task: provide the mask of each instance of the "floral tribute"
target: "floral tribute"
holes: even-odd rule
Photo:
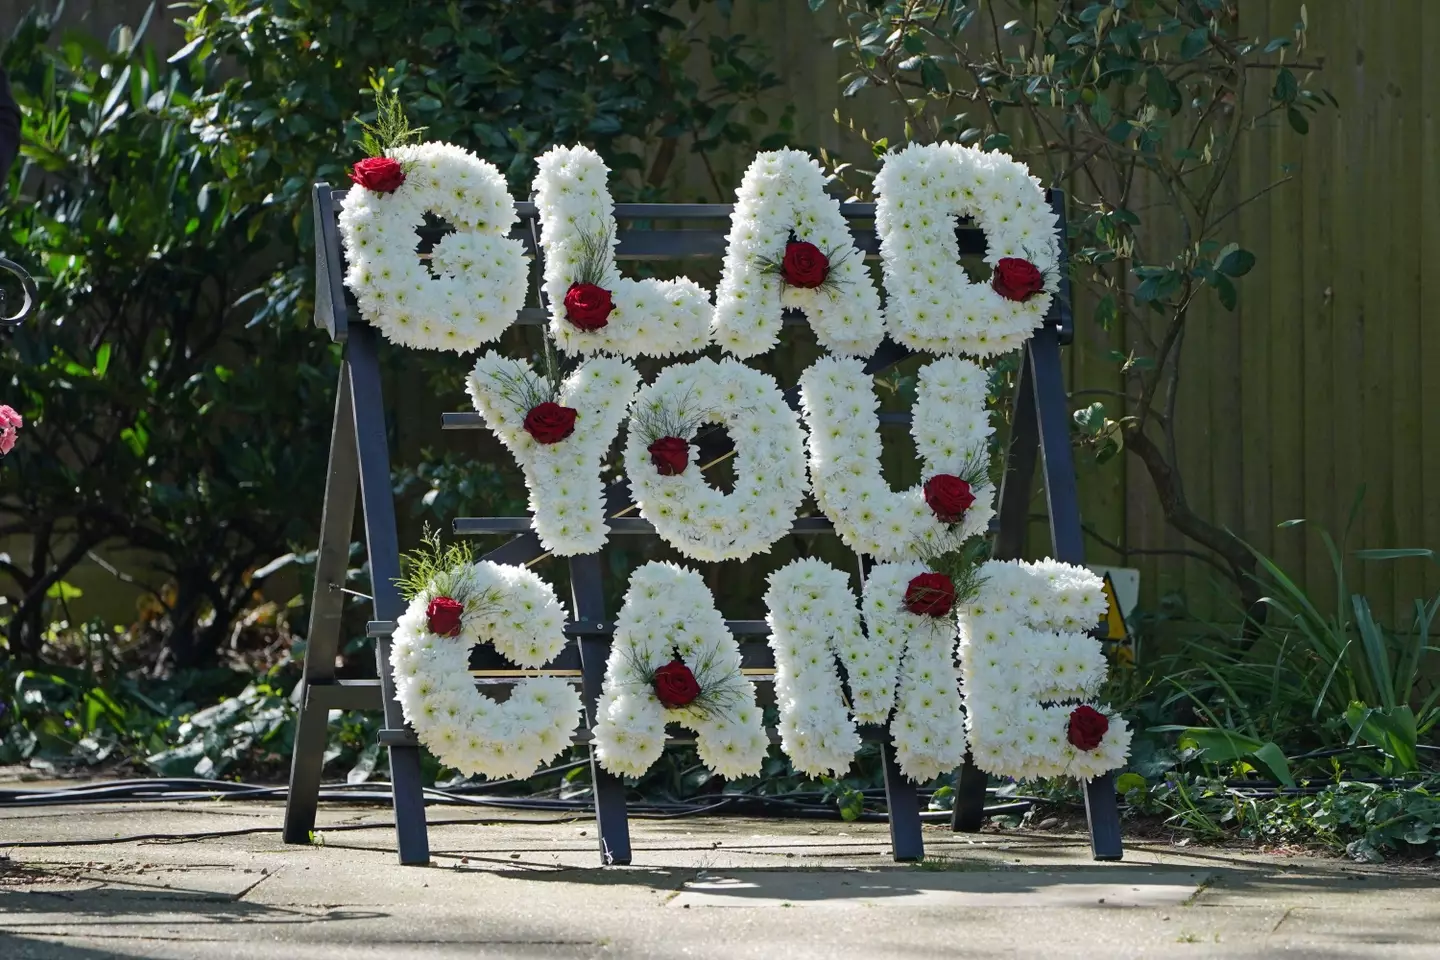
[[[989,478],[989,441],[993,431],[986,408],[986,375],[978,365],[958,357],[941,357],[919,369],[917,395],[910,427],[926,480],[905,492],[893,492],[881,472],[882,445],[874,380],[859,359],[823,357],[800,376],[801,404],[808,429],[809,469],[816,501],[848,547],[887,561],[953,549],[986,530],[993,515],[993,486]]]
[[[742,358],[766,352],[777,344],[785,308],[797,309],[807,317],[821,345],[834,353],[869,356],[884,337],[884,320],[879,293],[856,247],[838,202],[825,193],[825,176],[816,162],[798,149],[761,152],[748,168],[737,191],[713,318],[714,339],[726,350]]]
[[[639,375],[627,361],[608,357],[590,357],[559,384],[535,373],[527,363],[487,351],[477,362],[467,384],[474,408],[520,464],[525,475],[534,528],[544,548],[562,556],[597,552],[607,540],[604,488],[600,473],[601,462],[615,438],[639,382]]]
[[[704,561],[743,559],[764,551],[789,532],[806,490],[803,429],[773,378],[729,358],[717,362],[707,358],[667,368],[636,396],[625,447],[625,468],[636,504],[661,538],[687,556]],[[736,483],[729,495],[707,484],[701,470],[692,467],[696,434],[705,421],[723,424],[734,442]]]
[[[490,643],[504,656],[522,667],[539,668],[564,648],[566,612],[550,586],[526,568],[473,560],[467,545],[441,549],[438,536],[410,557],[409,572],[400,585],[410,603],[397,622],[390,651],[397,695],[407,720],[441,763],[471,775],[524,778],[568,749],[582,712],[578,692],[560,677],[531,677],[519,681],[503,704],[478,693],[469,670],[469,653],[476,643]]]
[[[1059,285],[1057,223],[1040,184],[1023,164],[1004,154],[948,143],[912,145],[887,156],[876,178],[876,223],[887,295],[887,325],[892,338],[911,348],[939,354],[960,353],[985,358],[1016,350],[1040,326]],[[992,278],[988,285],[971,282],[960,262],[956,226],[959,217],[971,218],[985,233]]]
[[[627,357],[671,355],[699,351],[708,345],[711,308],[708,293],[688,277],[670,280],[624,278],[619,274],[612,251],[618,240],[606,165],[596,152],[586,147],[554,147],[539,158],[534,194],[541,227],[540,243],[545,255],[544,289],[551,309],[550,334],[560,349],[569,353],[608,353]]]
[[[367,128],[363,146],[371,155],[355,164],[338,223],[349,263],[344,281],[356,297],[362,316],[392,341],[407,346],[464,353],[495,340],[515,321],[526,295],[528,267],[523,245],[507,236],[518,216],[505,179],[494,166],[459,147],[443,143],[414,143],[421,131],[410,128],[396,99],[380,97],[377,125]],[[424,225],[427,212],[446,221],[455,229],[433,246],[428,267],[415,255],[416,230]]]
[[[1131,736],[1122,717],[1089,703],[1105,678],[1106,666],[1099,642],[1086,633],[1100,620],[1106,605],[1102,579],[1083,567],[1057,562],[988,561],[980,568],[983,581],[973,600],[960,608],[961,649],[971,750],[976,765],[990,773],[1018,779],[1068,775],[1087,780],[1124,765]]]
[[[1084,634],[1104,607],[1100,581],[1081,568],[1055,563],[981,562],[994,509],[986,371],[974,361],[1016,349],[1041,322],[1059,288],[1055,219],[1037,182],[1009,156],[935,143],[888,155],[877,179],[876,225],[889,301],[886,309],[819,166],[798,150],[759,154],[738,188],[715,306],[693,280],[628,280],[615,268],[616,225],[604,162],[588,147],[556,147],[541,156],[535,184],[549,321],[542,331],[545,372],[490,351],[479,357],[467,384],[475,408],[523,469],[540,544],[557,555],[594,554],[607,540],[604,463],[626,418],[622,463],[636,509],[666,543],[694,561],[746,560],[789,533],[808,491],[849,548],[874,560],[855,594],[848,575],[817,559],[797,559],[771,574],[765,592],[781,743],[799,771],[818,776],[847,771],[860,744],[859,726],[887,724],[901,772],[922,783],[955,769],[969,750],[981,768],[1006,777],[1095,776],[1123,764],[1130,736],[1121,718],[1092,702],[1105,669],[1097,643]],[[420,144],[390,101],[353,175],[342,223],[351,260],[350,282],[367,315],[400,342],[462,350],[497,338],[525,296],[524,258],[507,235],[516,213],[495,169],[446,144]],[[503,705],[477,694],[466,667],[470,646],[487,641],[519,665],[539,668],[563,647],[565,614],[551,588],[529,571],[437,552],[411,573],[392,658],[405,715],[442,761],[469,772],[521,776],[564,749],[581,708],[574,690],[558,677],[527,679]],[[698,572],[652,561],[632,573],[615,631],[592,732],[596,759],[615,775],[641,776],[661,754],[670,722],[693,729],[704,765],[728,778],[758,773],[768,746],[754,687],[741,670],[741,651]],[[934,356],[917,369],[910,432],[924,469],[913,488],[895,492],[883,478],[877,382],[864,363],[886,337]],[[826,354],[799,377],[799,416],[774,378],[740,362],[775,347],[787,308],[804,313]],[[726,494],[706,481],[700,441],[707,424],[725,429],[734,443],[734,491]],[[968,217],[987,234],[989,280],[972,283],[959,262],[956,222]],[[414,227],[427,211],[458,226],[436,249],[427,275],[412,252]],[[666,366],[645,386],[630,358],[695,353],[713,342],[733,356]],[[0,453],[7,449],[18,423],[0,426]]]
[[[659,759],[665,743],[667,722],[681,724],[696,732],[698,754],[705,767],[730,778],[757,774],[769,746],[753,684],[741,673],[741,653],[701,576],[693,571],[670,563],[650,562],[633,572],[616,625],[593,730],[596,757],[604,768],[618,775],[641,776]]]

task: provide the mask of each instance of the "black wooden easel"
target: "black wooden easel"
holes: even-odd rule
[[[308,843],[315,823],[329,709],[383,710],[385,722],[379,741],[389,749],[399,857],[404,864],[425,864],[429,857],[418,739],[405,724],[390,672],[390,636],[404,605],[398,589],[399,549],[374,328],[351,319],[336,219],[339,198],[326,184],[317,184],[313,192],[316,248],[316,323],[345,345],[329,464],[284,832],[286,843]],[[1037,453],[1041,458],[1050,504],[1054,557],[1077,563],[1084,558],[1058,348],[1072,336],[1067,280],[1046,322],[1027,345],[1000,502],[997,557],[1019,556]],[[699,204],[618,204],[618,260],[719,259],[724,251],[731,206]],[[545,670],[580,683],[586,716],[574,742],[588,744],[613,626],[605,610],[600,555],[569,557],[574,619],[565,630],[574,640]],[[339,680],[333,668],[339,646],[344,584],[357,487],[360,493],[371,574],[378,680]],[[917,785],[902,776],[884,727],[861,727],[862,739],[880,743],[894,859],[917,862],[924,856]],[[591,769],[602,863],[628,864],[631,856],[624,783],[598,765],[591,750]],[[527,563],[544,553],[527,517],[456,518],[455,534],[515,534],[513,539],[484,557],[498,563]],[[1096,859],[1120,859],[1121,847],[1113,779],[1107,776],[1087,784],[1087,809]],[[743,668],[763,684],[774,672],[765,621],[727,621],[742,646]],[[985,775],[967,764],[960,774],[953,825],[958,830],[977,831],[984,816]],[[606,491],[611,536],[655,535],[648,521],[627,515],[631,501],[623,481]],[[501,687],[514,682],[519,673],[490,647],[477,647],[470,660],[478,684]],[[535,205],[519,203],[520,225],[512,235],[526,244],[540,273]],[[877,375],[911,354],[888,339],[866,364]],[[983,254],[983,232],[962,223],[957,233],[963,254]],[[703,463],[729,450],[716,430],[698,437]],[[478,413],[444,414],[445,429],[484,429]],[[793,535],[831,534],[827,518],[797,519]],[[878,255],[878,240],[872,228],[852,229],[857,245],[868,257]],[[841,211],[852,220],[873,220],[871,204],[844,204]],[[543,305],[521,310],[520,324],[546,322]],[[1064,237],[1064,195],[1053,190],[1050,197]],[[705,224],[689,229],[656,228],[656,221]],[[908,423],[907,415],[885,415],[884,423]],[[670,742],[687,742],[678,729]]]

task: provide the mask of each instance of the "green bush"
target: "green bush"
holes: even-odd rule
[[[156,622],[174,666],[193,666],[207,659],[252,595],[251,571],[313,535],[318,501],[312,478],[322,475],[336,361],[331,347],[294,323],[252,324],[254,281],[274,262],[260,210],[235,201],[230,179],[210,145],[189,129],[197,80],[118,34],[108,46],[78,33],[56,40],[46,20],[33,14],[22,23],[2,54],[24,113],[24,161],[12,176],[12,201],[0,226],[4,253],[29,267],[41,283],[39,319],[18,332],[0,361],[6,396],[27,418],[26,436],[0,473],[0,532],[30,537],[30,556],[0,562],[13,584],[6,636],[10,650],[31,660],[38,655],[53,611],[69,600],[63,577],[100,547],[138,548],[154,558],[165,613]],[[280,374],[288,388],[273,389]]]

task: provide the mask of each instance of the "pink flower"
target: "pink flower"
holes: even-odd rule
[[[23,426],[23,417],[9,405],[0,405],[0,456],[7,455],[14,447],[17,441],[18,428]]]

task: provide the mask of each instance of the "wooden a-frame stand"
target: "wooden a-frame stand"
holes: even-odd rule
[[[314,187],[317,323],[344,345],[326,487],[284,829],[286,843],[309,843],[315,823],[330,709],[381,710],[385,721],[379,740],[389,751],[399,859],[406,865],[430,861],[419,743],[404,721],[390,672],[390,634],[405,605],[398,588],[400,557],[375,329],[350,318],[336,217],[340,198],[324,183]],[[1062,286],[1045,324],[1025,346],[999,503],[995,557],[1020,557],[1038,457],[1049,505],[1053,557],[1082,564],[1083,548],[1060,357],[1072,334],[1067,264],[1061,259]],[[672,260],[723,256],[729,205],[619,204],[618,260]],[[574,678],[581,687],[586,716],[574,742],[587,745],[613,628],[605,611],[600,554],[569,557],[574,618],[565,629],[573,641],[546,672]],[[335,671],[357,490],[360,496],[369,559],[378,680],[338,680]],[[880,744],[893,852],[896,861],[918,861],[924,856],[917,785],[902,776],[884,727],[861,728],[862,738]],[[593,748],[590,762],[602,864],[628,864],[631,859],[625,785],[595,762]],[[1122,852],[1113,776],[1107,775],[1086,783],[1086,805],[1094,858],[1118,861]],[[503,563],[527,563],[543,554],[527,518],[456,518],[456,534],[510,533],[516,536],[484,558]],[[745,671],[767,691],[774,666],[765,621],[727,621],[741,645]],[[976,832],[983,822],[987,777],[967,762],[958,775],[952,826],[958,831]],[[611,536],[654,535],[649,522],[624,514],[631,501],[623,481],[606,491]],[[500,687],[513,682],[515,670],[490,648],[478,647],[470,658],[477,683]],[[520,203],[521,227],[512,235],[529,247],[539,277],[538,225],[533,204]],[[866,365],[877,375],[910,355],[888,339]],[[956,233],[963,254],[983,254],[984,236],[963,222]],[[729,446],[714,430],[698,437],[703,463],[725,453]],[[832,533],[828,519],[797,519],[792,534],[810,535]],[[478,414],[444,414],[446,429],[484,429]],[[879,253],[873,228],[852,229],[857,246],[869,257]],[[841,210],[851,220],[873,220],[873,204],[845,204]],[[1050,191],[1062,239],[1065,234],[1064,194]],[[546,322],[542,305],[521,310],[522,325]],[[694,229],[656,229],[655,221],[706,224]],[[907,415],[884,415],[881,423],[908,423]],[[670,742],[686,742],[676,729]]]

